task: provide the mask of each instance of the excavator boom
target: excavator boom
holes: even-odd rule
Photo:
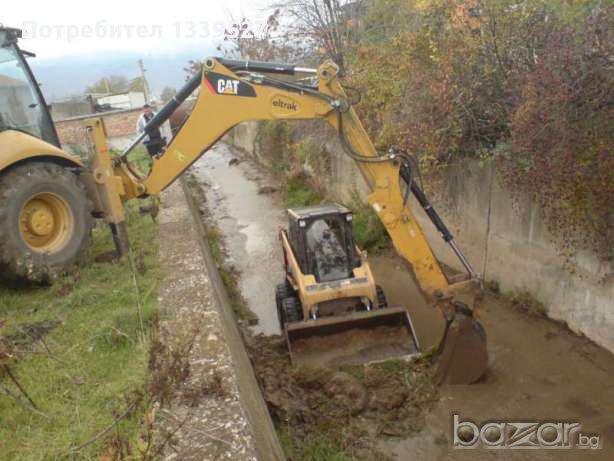
[[[459,302],[475,283],[475,274],[442,221],[430,205],[424,193],[413,180],[415,164],[407,153],[395,151],[379,154],[369,138],[338,79],[338,67],[329,60],[314,70],[287,65],[211,58],[204,61],[202,73],[194,75],[174,99],[170,102],[150,121],[141,137],[115,161],[112,177],[121,179],[122,187],[112,188],[123,200],[157,194],[167,187],[219,140],[229,130],[241,122],[257,120],[306,120],[321,119],[329,123],[338,133],[344,150],[356,163],[371,191],[368,200],[386,228],[398,253],[411,265],[421,288],[428,298],[442,310],[447,323],[446,331],[456,338],[456,344],[468,343],[459,339],[469,334],[473,357],[479,357],[479,362],[457,350],[452,353],[443,341],[440,349],[442,357],[454,357],[457,364],[464,356],[471,360],[471,376],[463,375],[466,365],[455,366],[452,360],[440,364],[440,380],[453,383],[475,381],[486,371],[487,354],[483,329],[475,327],[472,311]],[[125,157],[147,132],[160,126],[188,96],[198,90],[198,99],[191,113],[170,142],[163,155],[155,159],[147,177],[140,177],[130,167]],[[448,280],[407,203],[408,193],[414,195],[433,223],[458,256],[468,272],[467,278],[452,282]],[[291,75],[311,73],[318,85],[309,85],[273,78],[271,74]],[[470,321],[458,321],[459,311]]]

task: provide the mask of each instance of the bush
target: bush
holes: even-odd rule
[[[611,149],[614,144],[614,130],[612,124],[614,117],[614,75],[611,60],[614,53],[614,6],[592,16],[577,30],[568,26],[560,27],[551,33],[543,52],[536,60],[535,68],[531,72],[517,76],[522,83],[522,92],[517,101],[510,119],[511,139],[511,151],[499,159],[500,171],[511,190],[529,193],[545,210],[549,229],[558,239],[563,249],[569,252],[578,248],[591,248],[604,260],[612,260],[614,244],[612,201],[614,194],[614,156]]]
[[[404,147],[419,157],[423,166],[433,167],[506,151],[497,164],[507,186],[514,192],[531,195],[545,210],[546,222],[564,254],[570,255],[582,248],[592,249],[604,260],[614,260],[614,232],[611,199],[614,195],[613,114],[614,75],[612,64],[614,51],[614,4],[592,0],[568,2],[493,0],[483,2],[476,0],[381,0],[372,3],[348,51],[348,80],[361,92],[362,100],[357,109],[376,145],[381,149],[394,145]]]
[[[285,184],[285,194],[284,203],[286,207],[305,207],[319,204],[323,199],[321,195],[311,187],[303,177],[296,177],[292,178],[288,178]]]
[[[353,217],[353,227],[354,237],[357,245],[362,249],[376,252],[388,247],[390,243],[390,239],[384,226],[379,218],[370,206],[361,204],[357,200],[355,203]]]
[[[281,121],[265,121],[260,124],[256,141],[261,156],[267,159],[273,169],[277,172],[281,172],[287,170],[289,163],[289,147],[291,144],[291,128],[287,122]]]

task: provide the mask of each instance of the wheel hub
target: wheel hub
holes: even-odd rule
[[[54,193],[39,193],[28,199],[21,210],[19,218],[21,235],[26,244],[34,251],[43,252],[56,251],[67,241],[74,226],[74,219],[71,211],[64,199]]]
[[[26,223],[29,230],[38,236],[47,236],[53,231],[55,224],[54,215],[47,205],[45,205],[41,208],[34,207],[31,213],[29,213],[29,218]]]

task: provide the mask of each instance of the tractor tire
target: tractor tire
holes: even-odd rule
[[[300,301],[297,297],[292,296],[292,297],[285,298],[282,302],[282,309],[284,317],[285,323],[290,323],[302,321],[303,319],[302,309]]]
[[[277,285],[276,288],[276,300],[280,306],[283,299],[290,297],[295,295],[294,289],[286,279],[284,282]]]
[[[286,321],[285,315],[283,307],[283,301],[284,299],[294,295],[293,289],[287,280],[282,283],[277,285],[275,294],[276,302],[277,313],[280,327],[280,330],[283,332]]]
[[[73,270],[80,260],[89,244],[93,223],[92,206],[84,186],[70,169],[50,162],[37,161],[20,165],[0,174],[0,278],[13,281],[18,280],[33,282],[49,282],[58,276]]]
[[[382,287],[378,285],[376,285],[378,308],[382,309],[388,307],[388,303],[384,292]]]
[[[283,282],[285,283],[281,283],[275,287],[275,304],[277,307],[277,318],[279,321],[279,328],[283,333],[284,329],[284,324],[286,323],[286,319],[284,315],[284,310],[282,302],[286,298],[291,295],[290,291],[288,289],[288,282]]]

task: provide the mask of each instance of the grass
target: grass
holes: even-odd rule
[[[389,236],[382,222],[371,207],[356,200],[353,208],[353,229],[355,241],[359,248],[377,253],[377,252],[390,247],[391,241]]]
[[[288,458],[294,461],[350,461],[353,459],[348,456],[339,444],[332,438],[323,433],[317,433],[308,435],[301,444],[300,447],[293,443],[288,430],[278,428],[278,435],[283,449]]]
[[[2,459],[36,460],[49,459],[92,459],[101,454],[111,435],[134,441],[139,431],[146,399],[142,396],[147,378],[148,330],[157,310],[156,291],[159,279],[157,236],[157,227],[150,217],[138,215],[138,202],[128,207],[129,233],[132,241],[139,295],[135,289],[131,267],[127,261],[112,264],[95,262],[95,256],[114,248],[108,227],[99,223],[93,234],[93,243],[84,264],[77,273],[60,279],[53,286],[19,287],[0,285],[0,337],[26,339],[25,343],[16,345],[16,356],[8,362],[13,373],[46,418],[23,408],[0,391],[0,450]],[[112,424],[130,405],[136,409],[105,436],[101,437],[77,452],[72,451]],[[55,325],[41,340],[30,339],[22,333],[30,326],[42,324]],[[0,382],[18,395],[15,385],[0,370]],[[142,318],[137,307],[140,298]]]
[[[284,205],[289,208],[294,207],[304,207],[316,205],[322,202],[323,197],[308,184],[306,180],[300,177],[288,178],[283,181],[284,193]]]
[[[238,280],[239,276],[236,269],[228,262],[227,254],[224,248],[223,235],[204,209],[201,206],[199,209],[205,230],[205,237],[223,283],[226,289],[231,306],[237,318],[247,321],[249,324],[257,322],[257,317],[249,308],[241,293]],[[206,195],[201,184],[192,176],[188,176],[188,186],[191,193],[197,199],[197,203],[203,204],[207,203]]]

